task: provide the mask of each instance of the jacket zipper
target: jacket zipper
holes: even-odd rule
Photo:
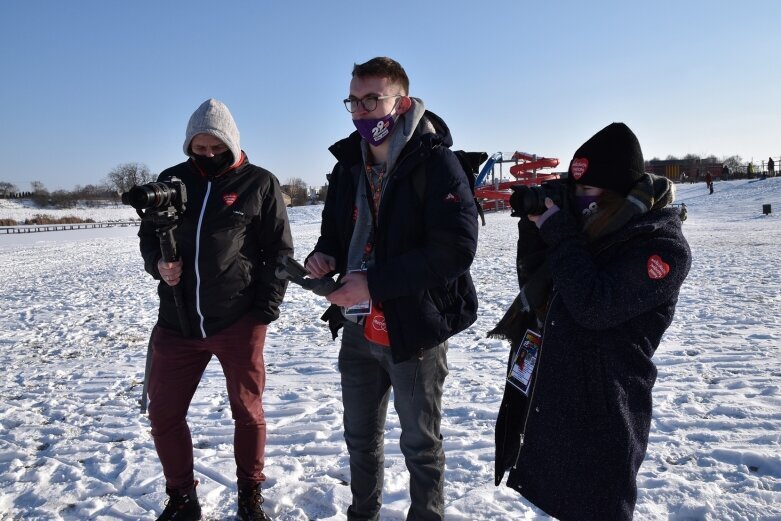
[[[199,316],[199,325],[202,337],[203,338],[207,337],[204,325],[204,316],[201,309],[200,289],[201,283],[199,264],[202,225],[207,203],[211,190],[212,182],[208,180],[206,193],[204,197],[200,213],[196,230],[195,261],[196,287],[196,310]]]
[[[519,436],[520,440],[518,451],[516,455],[515,461],[512,467],[513,470],[517,469],[518,462],[520,457],[521,450],[524,443],[525,433],[530,415],[532,410],[534,394],[535,394],[537,380],[540,369],[543,351],[545,327],[543,327],[542,335],[539,352],[535,367],[534,379],[529,398],[529,406],[527,409],[523,423],[523,426]],[[557,293],[554,293],[548,306],[545,317],[544,326],[548,326],[548,319],[551,307]]]

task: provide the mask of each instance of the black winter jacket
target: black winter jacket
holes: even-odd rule
[[[383,305],[393,358],[397,363],[410,358],[423,349],[434,347],[472,324],[476,320],[477,298],[469,271],[476,252],[478,231],[476,206],[467,178],[451,149],[452,140],[444,121],[426,110],[424,117],[435,126],[436,132],[423,133],[420,123],[401,153],[388,179],[378,211],[374,264],[367,271],[369,291],[374,302]],[[354,214],[358,176],[365,174],[358,132],[347,137],[329,148],[338,161],[330,176],[328,192],[322,216],[321,235],[314,250],[335,257],[339,275],[346,274],[348,250],[354,227]],[[329,320],[334,336],[343,321],[340,309],[333,305],[323,317]],[[413,177],[425,175],[425,183],[417,183],[417,188]]]
[[[180,283],[191,335],[205,338],[229,326],[250,311],[263,323],[269,323],[278,318],[280,305],[286,289],[286,282],[276,278],[274,274],[277,256],[284,254],[292,255],[292,240],[285,207],[277,179],[267,170],[250,164],[245,156],[240,166],[214,178],[204,177],[191,160],[165,170],[159,177],[160,181],[176,177],[185,183],[187,195],[186,209],[174,233],[179,255],[183,262],[183,275]],[[160,243],[152,223],[145,218],[139,232],[140,246],[146,269],[154,278],[161,280],[156,264],[161,257]],[[172,288],[161,281],[158,287],[160,301],[158,325],[181,332]]]
[[[542,330],[543,337],[530,400],[510,385],[506,386],[496,428],[496,485],[500,483],[505,472],[510,471],[507,484],[549,514],[563,520],[631,520],[637,495],[636,476],[646,451],[652,412],[652,389],[658,372],[651,359],[673,317],[679,290],[691,266],[691,253],[682,233],[678,211],[666,207],[632,219],[625,227],[593,244],[587,244],[574,218],[566,212],[557,212],[544,223],[539,233],[545,242],[554,287]],[[537,322],[532,314],[525,314],[526,327],[536,329]]]

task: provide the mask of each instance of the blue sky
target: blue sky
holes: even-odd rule
[[[211,96],[227,103],[241,131],[241,144],[253,163],[269,168],[282,182],[297,176],[312,185],[321,185],[334,160],[326,148],[354,129],[341,101],[348,93],[351,65],[382,54],[403,64],[411,80],[411,92],[449,124],[457,148],[491,152],[519,150],[560,159],[564,169],[578,145],[611,121],[625,121],[637,134],[647,158],[688,154],[738,155],[758,162],[781,153],[781,2],[704,0],[579,2],[471,1],[386,2],[324,1],[119,1],[7,0],[0,3],[0,97],[4,103],[0,118],[0,178],[26,190],[34,179],[53,189],[98,183],[119,163],[142,162],[155,173],[186,159],[181,150],[186,122],[196,106]]]

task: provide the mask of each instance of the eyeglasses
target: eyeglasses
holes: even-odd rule
[[[403,97],[403,95],[392,95],[380,96],[370,95],[361,99],[353,98],[352,97],[342,100],[348,112],[353,113],[357,111],[360,103],[367,112],[373,111],[377,106],[379,100],[381,100],[399,97]]]

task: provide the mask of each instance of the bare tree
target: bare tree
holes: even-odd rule
[[[731,156],[722,158],[722,163],[728,167],[732,172],[736,172],[740,170],[743,162],[742,158],[738,155]]]
[[[31,199],[37,204],[42,207],[49,205],[50,199],[50,193],[41,181],[31,181],[30,184],[32,192]]]
[[[309,201],[307,184],[300,178],[291,178],[286,183],[281,186],[281,189],[291,197],[291,206],[300,206],[305,204]]]
[[[9,182],[0,181],[0,197],[8,197],[10,196],[18,191],[17,187],[13,184]]]
[[[88,184],[84,186],[76,186],[73,191],[73,198],[89,201],[93,201],[103,199],[111,199],[117,195],[116,192],[112,191],[105,183],[102,183],[97,185],[93,184]]]
[[[48,191],[44,186],[43,182],[39,181],[31,181],[30,183],[31,189],[33,193],[40,196],[44,195],[48,195]]]
[[[58,208],[69,208],[73,207],[76,201],[76,197],[74,193],[63,189],[58,189],[48,194],[46,202],[46,206],[54,206]]]
[[[133,186],[141,185],[152,182],[155,178],[146,165],[142,163],[125,163],[117,166],[107,175],[106,182],[110,189],[115,190],[119,193],[129,191]]]

